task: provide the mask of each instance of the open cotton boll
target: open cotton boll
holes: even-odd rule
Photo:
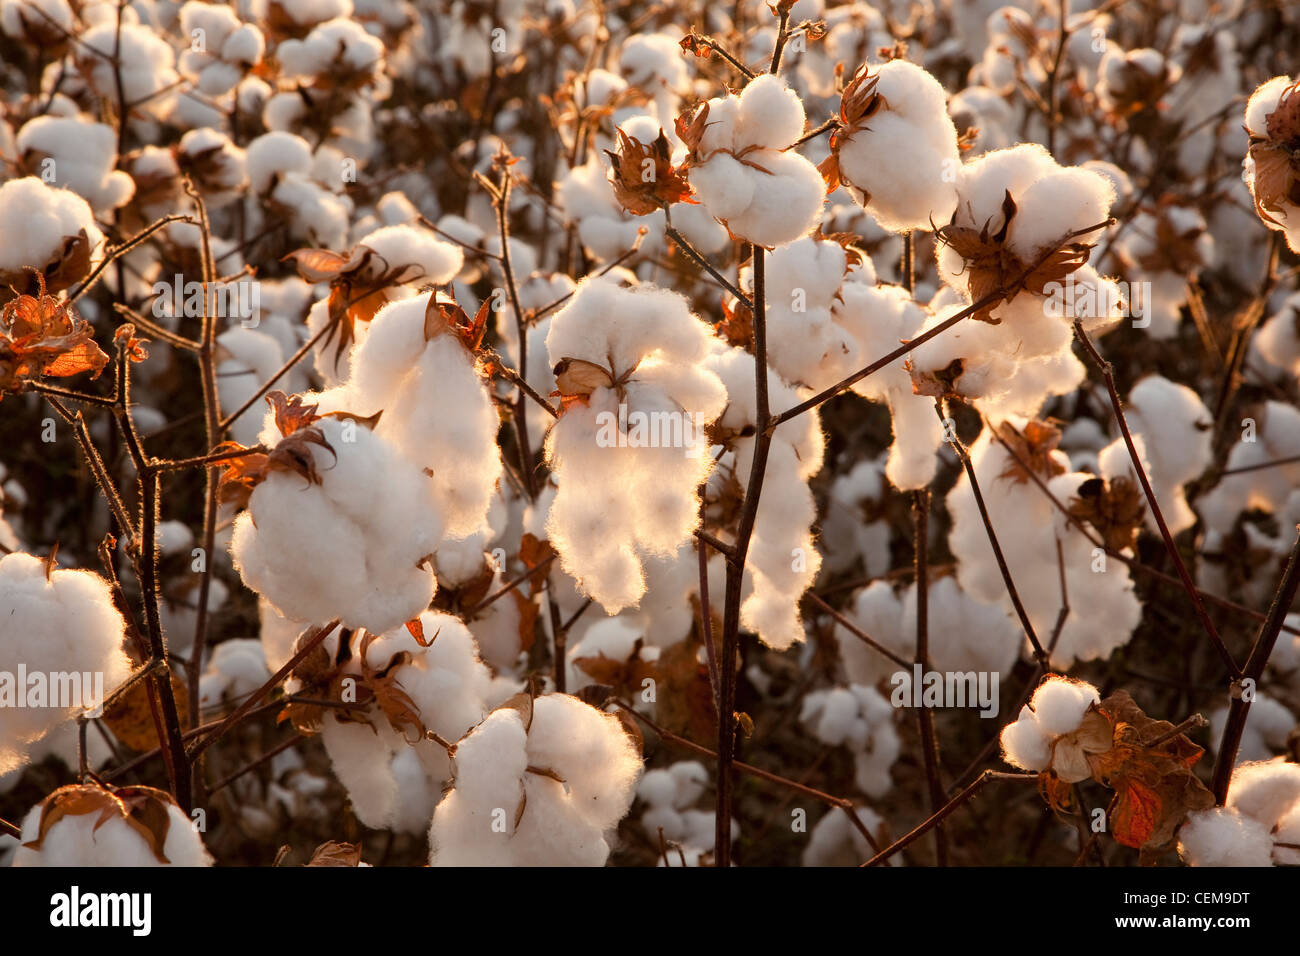
[[[697,134],[687,134],[686,142],[694,157],[689,170],[690,182],[703,206],[736,236],[769,248],[789,243],[811,231],[821,214],[826,186],[815,166],[797,153],[784,151],[802,134],[805,118],[800,99],[779,77],[765,74],[751,81],[741,94],[710,99],[695,117],[704,116],[704,126]]]
[[[701,431],[725,407],[726,391],[714,372],[700,365],[712,336],[678,294],[651,286],[625,290],[608,278],[586,279],[563,309],[553,316],[545,343],[551,362],[555,365],[564,412],[547,435],[546,453],[559,487],[547,518],[547,537],[558,550],[562,568],[579,582],[580,587],[611,614],[637,602],[645,591],[641,555],[671,556],[689,537],[699,522],[697,489],[712,467]]]
[[[486,382],[480,374],[475,357],[448,328],[434,334],[426,331],[427,297],[422,295],[383,306],[370,323],[369,333],[353,353],[348,389],[361,407],[353,410],[365,415],[383,411],[374,434],[392,443],[408,460],[432,472],[430,486],[441,507],[446,537],[461,538],[482,528],[503,467],[496,439],[500,421]]]
[[[37,117],[24,124],[17,136],[16,149],[26,168],[41,171],[42,178],[54,185],[70,189],[85,199],[96,212],[106,213],[128,203],[136,186],[128,173],[115,169],[118,158],[114,132],[109,126],[71,117],[62,118],[47,115]]]
[[[1035,712],[1029,705],[1024,705],[1015,721],[1005,726],[999,736],[1005,762],[1022,769],[1037,772],[1045,770],[1051,764],[1051,736],[1038,724]]]
[[[165,826],[165,837],[156,848],[167,861],[163,863],[145,837],[125,819],[125,813],[103,810],[98,804],[90,805],[80,812],[69,812],[62,816],[41,835],[43,805],[34,806],[23,819],[19,846],[12,860],[13,867],[153,867],[165,865],[187,867],[213,866],[213,862],[190,818],[164,794],[153,790],[157,804],[165,806],[165,825],[151,818],[149,825],[156,837]],[[39,842],[39,849],[26,845]]]
[[[87,570],[49,570],[45,561],[30,554],[15,552],[0,557],[0,651],[0,762],[0,774],[25,763],[27,747],[82,710],[95,707],[131,674],[131,666],[122,646],[126,623],[115,607],[107,582]],[[20,667],[29,675],[25,686],[18,683]],[[80,699],[62,700],[63,693],[78,694]],[[76,675],[76,683],[66,682],[60,675]]]
[[[97,96],[106,101],[116,102],[119,96],[132,105],[132,117],[142,114],[158,118],[166,117],[176,99],[175,87],[179,79],[175,69],[175,56],[172,46],[150,27],[141,24],[111,21],[96,25],[82,33],[73,50],[82,73]]]
[[[0,275],[12,275],[10,282],[25,287],[28,276],[21,272],[27,266],[42,269],[62,256],[66,241],[84,232],[91,256],[90,263],[92,267],[102,259],[103,233],[97,228],[89,203],[74,192],[51,187],[34,176],[11,180],[0,185],[0,232],[7,238],[0,245]],[[51,282],[47,287],[52,295],[66,287]]]
[[[1269,400],[1242,420],[1241,440],[1232,444],[1224,471],[1232,472],[1224,476],[1217,485],[1198,498],[1197,507],[1207,527],[1227,535],[1240,514],[1253,508],[1276,514],[1300,481],[1300,464],[1273,465],[1276,461],[1300,455],[1300,412],[1287,403]],[[1238,470],[1264,464],[1270,466],[1244,471]]]
[[[808,843],[802,853],[801,862],[804,867],[857,866],[875,855],[875,850],[848,817],[848,812],[852,812],[869,833],[880,834],[884,819],[868,807],[855,807],[850,811],[834,808],[829,809],[816,823],[809,836]],[[877,843],[882,846],[886,843],[877,836]],[[892,865],[892,861],[886,861],[885,865]]]
[[[434,575],[420,563],[435,551],[442,532],[442,518],[427,476],[389,441],[350,421],[327,417],[315,423],[334,453],[311,443],[303,453],[313,461],[319,482],[309,481],[299,474],[273,470],[252,492],[248,509],[237,516],[230,551],[245,584],[274,604],[285,616],[301,620],[340,618],[345,627],[365,627],[374,632],[386,631],[412,618],[429,605],[437,585]],[[383,489],[376,489],[374,475],[384,475]]]
[[[72,10],[66,0],[0,0],[0,31],[15,40],[37,43],[58,43],[67,34],[75,31]]]
[[[345,789],[357,819],[366,825],[375,828],[385,828],[391,825],[396,812],[399,784],[393,767],[395,755],[407,746],[399,735],[388,726],[374,727],[369,723],[340,720],[327,712],[320,727],[320,739],[330,759],[333,772]]]
[[[344,17],[339,17],[319,24],[302,40],[288,39],[280,43],[275,52],[285,79],[308,79],[324,74],[336,74],[352,84],[377,77],[382,71],[384,63],[384,46],[380,39],[369,34],[361,23]]]
[[[841,380],[860,366],[857,342],[836,319],[833,309],[849,262],[844,248],[835,242],[803,237],[772,252],[767,260],[765,282],[768,353],[771,365],[786,381],[820,389]],[[741,281],[744,291],[752,291],[752,272],[751,268],[742,271]]]
[[[1212,415],[1200,398],[1192,389],[1157,375],[1147,375],[1130,391],[1126,419],[1135,438],[1141,437],[1149,463],[1148,476],[1171,533],[1177,534],[1193,525],[1197,518],[1186,500],[1184,485],[1198,477],[1210,466],[1212,459],[1211,438]],[[1154,528],[1154,517],[1148,512],[1148,523]]]
[[[1215,807],[1191,813],[1178,831],[1179,855],[1189,866],[1237,867],[1255,867],[1272,866],[1273,841],[1266,826],[1231,807]]]
[[[935,413],[933,398],[915,392],[903,357],[854,384],[853,391],[867,399],[887,404],[890,410],[893,435],[886,472],[891,484],[902,491],[925,487],[933,477],[937,466],[937,453],[943,442],[943,425]],[[899,342],[915,337],[931,315],[900,286],[872,286],[862,282],[849,281],[841,288],[834,315],[856,343],[859,357],[867,361],[884,356],[897,349]]]
[[[1038,726],[1048,735],[1060,735],[1072,732],[1078,728],[1088,708],[1101,700],[1096,688],[1085,682],[1053,677],[1040,684],[1030,701]]]
[[[1266,320],[1252,340],[1252,344],[1261,356],[1270,364],[1287,371],[1293,376],[1300,377],[1300,291],[1288,296],[1277,311]]]
[[[1295,716],[1280,701],[1258,692],[1248,712],[1237,756],[1238,762],[1269,760],[1277,753],[1287,749],[1289,736],[1297,723]],[[1215,741],[1222,740],[1222,733],[1227,721],[1228,707],[1220,707],[1209,713],[1211,736]]]
[[[589,685],[601,683],[577,662],[589,658],[603,658],[613,661],[623,662],[630,659],[638,641],[644,642],[645,635],[635,621],[622,616],[615,616],[594,622],[584,633],[580,640],[570,645],[567,654],[567,667],[566,688],[575,692]],[[638,653],[639,659],[647,661],[658,659],[658,648],[642,646]]]
[[[1245,128],[1250,137],[1250,144],[1243,162],[1245,180],[1255,202],[1255,211],[1267,228],[1283,233],[1292,252],[1300,251],[1300,205],[1296,204],[1295,140],[1299,134],[1293,108],[1288,111],[1283,108],[1297,92],[1290,76],[1278,76],[1261,85],[1252,93],[1245,110]]]
[[[611,850],[604,834],[613,828],[629,809],[642,762],[619,720],[566,695],[552,694],[533,700],[531,722],[527,727],[520,711],[510,706],[495,711],[458,743],[455,759],[455,785],[436,807],[430,829],[431,866],[554,866],[602,866]],[[526,771],[528,767],[543,769],[559,777]]]
[[[1269,761],[1241,764],[1235,768],[1230,782],[1226,805],[1236,809],[1244,815],[1259,821],[1271,829],[1300,802],[1300,766],[1280,757]]]
[[[260,688],[271,676],[260,640],[244,638],[224,641],[215,647],[200,679],[200,705],[205,708],[218,706],[225,700],[241,700]]]
[[[422,285],[426,284],[445,285],[462,269],[463,253],[460,247],[439,238],[433,233],[423,228],[408,224],[383,226],[364,236],[359,243],[380,257],[386,270],[401,271],[403,283]]]
[[[899,58],[875,67],[863,66],[844,90],[842,109],[850,119],[848,127],[833,133],[832,149],[841,178],[851,186],[854,195],[883,228],[895,232],[929,228],[931,223],[942,223],[950,219],[957,204],[956,180],[961,165],[956,130],[946,108],[944,90],[937,80],[921,67]]]
[[[831,486],[820,541],[824,564],[828,570],[837,573],[848,569],[860,558],[865,575],[875,576],[888,569],[890,531],[883,512],[885,485],[883,461],[867,459],[856,463],[848,472],[837,477]]]
[[[831,746],[846,746],[855,754],[855,777],[859,787],[873,797],[881,797],[892,786],[889,770],[899,753],[899,740],[893,724],[894,707],[872,687],[852,683],[847,687],[838,687],[810,692],[803,697],[799,719],[818,740]]]
[[[261,195],[270,191],[280,179],[290,174],[308,175],[312,167],[312,150],[306,140],[295,134],[282,131],[272,131],[263,134],[250,142],[246,151],[246,160],[250,187],[254,193]]]
[[[306,241],[325,248],[340,248],[346,244],[352,204],[349,197],[332,193],[314,181],[295,173],[289,173],[279,180],[271,192],[271,199],[289,214],[291,234]]]
[[[814,411],[778,426],[774,433],[749,548],[741,610],[741,625],[776,650],[784,650],[805,637],[798,605],[800,597],[815,579],[821,563],[810,529],[816,518],[816,504],[807,483],[821,468],[824,446],[819,417]],[[755,442],[752,436],[741,434],[756,425],[754,358],[741,348],[724,346],[717,340],[705,364],[724,383],[728,400],[716,428],[729,437],[730,458],[722,461],[711,479],[707,494],[711,505],[717,506],[748,482]],[[769,368],[768,393],[772,413],[776,414],[799,403],[800,394]],[[734,532],[724,524],[717,530],[726,537]]]

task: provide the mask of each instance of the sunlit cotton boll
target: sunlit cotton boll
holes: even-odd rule
[[[708,123],[698,144],[702,160],[690,169],[690,181],[704,207],[735,235],[759,245],[772,248],[792,241],[812,231],[822,210],[825,186],[817,167],[794,151],[784,151],[803,133],[805,114],[799,97],[777,77],[765,75],[752,80],[740,94],[708,100]]]
[[[559,487],[547,519],[547,536],[559,552],[562,568],[611,614],[638,602],[645,589],[642,555],[670,557],[698,526],[697,488],[711,467],[702,429],[718,415],[727,399],[717,375],[699,365],[709,344],[709,331],[678,294],[651,286],[625,290],[609,279],[590,279],[580,284],[570,302],[552,319],[546,342],[551,363],[572,369],[559,384],[566,408],[547,436],[546,453]]]
[[[132,667],[123,649],[125,622],[115,607],[107,582],[89,571],[48,569],[45,560],[15,551],[0,558],[0,708],[0,774],[24,764],[29,746],[83,709],[103,702],[95,696],[96,682],[102,679],[102,695],[108,695],[129,676]],[[82,700],[62,701],[59,675],[77,674]],[[45,689],[38,699],[32,678],[38,674]],[[25,684],[19,682],[20,667],[28,676]]]
[[[248,509],[237,517],[231,544],[232,556],[245,584],[266,598],[286,616],[299,620],[327,620],[338,616],[344,625],[384,632],[412,618],[429,605],[436,587],[434,574],[420,563],[435,550],[442,531],[442,518],[427,476],[391,443],[352,421],[326,418],[316,423],[334,453],[314,443],[307,446],[320,483],[291,472],[273,471],[252,492]],[[273,446],[279,440],[273,425],[263,432],[263,440]],[[376,487],[376,476],[383,476],[383,487]]]
[[[455,784],[435,809],[430,831],[430,863],[434,866],[602,866],[611,850],[606,835],[628,811],[642,761],[619,720],[567,695],[552,694],[533,700],[530,726],[519,709],[507,707],[494,711],[458,744],[455,759]]]

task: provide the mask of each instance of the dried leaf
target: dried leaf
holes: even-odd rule
[[[362,849],[360,842],[356,843],[328,841],[317,847],[306,866],[313,867],[358,867],[361,861]]]
[[[1069,501],[1068,512],[1072,517],[1086,521],[1093,526],[1102,537],[1107,548],[1117,551],[1135,547],[1146,509],[1145,499],[1135,481],[1121,474],[1108,483],[1101,478],[1090,478],[1079,486],[1076,496]]]

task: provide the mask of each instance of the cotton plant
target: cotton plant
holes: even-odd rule
[[[956,131],[946,107],[944,90],[937,79],[920,67],[903,59],[894,59],[875,67],[863,65],[844,89],[840,110],[840,125],[831,136],[832,160],[821,168],[832,188],[841,181],[884,229],[897,232],[928,228],[951,218],[959,200],[955,186],[960,165]]]
[[[708,349],[709,331],[677,294],[653,286],[625,289],[600,278],[585,280],[551,321],[545,345],[555,370],[562,413],[546,437],[545,451],[559,485],[546,522],[547,537],[559,553],[561,567],[575,578],[585,592],[612,614],[637,602],[645,591],[643,557],[672,555],[699,525],[697,488],[711,467],[702,429],[722,411],[728,395],[716,373],[700,364]],[[627,432],[639,420],[678,422],[677,438],[665,442]]]
[[[8,678],[0,688],[0,774],[25,764],[29,747],[84,710],[93,710],[131,674],[131,663],[124,650],[125,622],[115,606],[107,581],[90,571],[60,569],[52,562],[17,550],[0,557],[0,615],[6,622],[0,645],[0,669]],[[64,701],[58,698],[63,686],[52,683],[56,674],[79,674],[83,700]],[[47,679],[36,685],[20,682],[18,674],[44,675]]]
[[[855,784],[871,798],[884,797],[893,787],[890,770],[901,753],[901,742],[894,724],[895,708],[872,687],[858,684],[808,692],[802,700],[799,720],[817,740],[829,746],[845,746],[854,756]]]
[[[1269,761],[1243,764],[1236,767],[1230,781],[1225,805],[1192,814],[1179,832],[1179,855],[1188,865],[1222,867],[1252,866],[1256,867],[1300,865],[1300,852],[1294,848],[1300,840],[1300,766],[1279,758]]]
[[[454,759],[454,784],[435,808],[429,832],[431,866],[603,866],[612,848],[607,835],[629,811],[642,767],[641,757],[619,719],[565,694],[550,694],[533,699],[525,696],[514,704],[497,708],[457,744]]]
[[[801,99],[778,76],[764,75],[751,80],[740,94],[713,98],[679,121],[679,134],[688,147],[689,180],[701,205],[736,237],[769,248],[789,243],[812,231],[822,213],[824,185],[820,175],[811,162],[789,149],[803,134],[806,117]]]

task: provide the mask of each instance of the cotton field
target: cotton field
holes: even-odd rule
[[[886,886],[896,867],[1267,867],[1300,865],[1300,9],[1288,0],[679,0],[0,0],[0,867],[879,867]]]

